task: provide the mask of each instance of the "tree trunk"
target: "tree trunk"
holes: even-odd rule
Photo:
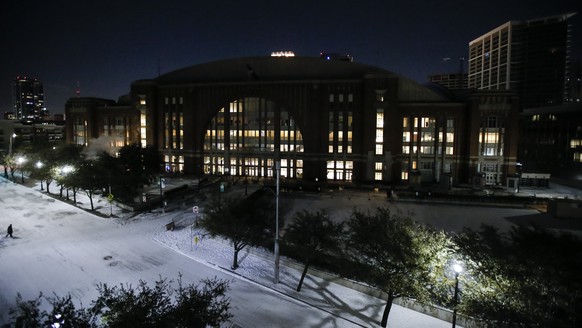
[[[305,277],[308,270],[309,264],[309,260],[307,260],[305,264],[304,269],[301,276],[299,283],[296,290],[298,291],[296,292],[300,292],[302,285],[303,282]]]
[[[50,183],[47,179],[46,184],[47,195],[48,194],[50,194],[49,189]]]
[[[388,296],[387,303],[385,307],[382,319],[381,324],[382,327],[386,327],[388,318],[391,308],[392,305],[395,298],[392,294],[389,293]]]
[[[236,270],[238,267],[238,254],[240,250],[236,248],[235,247],[233,259],[233,263],[231,268],[232,270]]]
[[[92,212],[94,210],[94,206],[92,196],[92,192],[88,193],[88,195],[90,200],[91,208]]]

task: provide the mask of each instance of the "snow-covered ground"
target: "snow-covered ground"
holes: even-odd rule
[[[273,282],[274,269],[273,258],[269,251],[243,251],[239,258],[239,268],[233,272],[230,268],[232,261],[232,248],[223,240],[204,237],[203,232],[191,226],[196,217],[191,207],[165,213],[155,212],[132,217],[100,197],[93,198],[100,216],[86,212],[90,207],[88,198],[80,193],[75,207],[58,199],[56,186],[51,189],[51,196],[40,190],[40,185],[25,187],[0,178],[0,229],[13,223],[15,239],[0,236],[0,327],[8,321],[8,309],[13,305],[17,293],[21,293],[25,300],[35,298],[41,290],[47,296],[55,294],[63,296],[69,293],[80,303],[87,305],[97,296],[96,285],[101,282],[116,285],[123,283],[135,284],[140,280],[152,282],[162,277],[176,279],[181,273],[185,283],[198,283],[201,279],[216,277],[230,281],[230,292],[234,327],[377,327],[384,307],[384,301],[310,275],[306,278],[301,294],[294,291],[301,273],[282,264],[279,284]],[[382,193],[345,191],[317,195],[296,195],[292,198],[282,195],[281,202],[284,216],[301,209],[326,209],[332,216],[340,219],[347,216],[353,208],[372,208],[388,205],[395,209],[414,213],[416,219],[446,230],[457,231],[466,226],[475,228],[484,223],[492,224],[504,229],[519,221],[535,217],[540,213],[530,209],[508,209],[408,203],[402,202],[389,204]],[[450,327],[449,323],[394,304],[389,318],[388,327]],[[172,220],[177,224],[174,231],[165,230],[165,225]],[[204,203],[200,203],[199,212],[204,213]],[[230,193],[242,192],[233,188]]]
[[[175,279],[182,273],[184,283],[198,283],[201,279],[215,277],[230,281],[231,310],[234,315],[232,327],[377,327],[385,304],[382,300],[309,275],[300,294],[294,291],[301,272],[281,266],[279,284],[273,282],[274,265],[272,260],[247,253],[241,254],[238,268],[234,273],[229,269],[232,261],[232,251],[228,244],[220,240],[199,237],[198,243],[194,243],[194,237],[199,233],[188,226],[195,218],[191,209],[166,213],[150,213],[127,219],[120,209],[96,197],[95,204],[102,216],[96,216],[82,209],[89,209],[88,199],[81,194],[77,195],[77,208],[40,191],[39,186],[25,187],[0,178],[0,228],[13,224],[14,239],[0,235],[0,326],[9,322],[8,309],[14,305],[16,294],[20,293],[25,300],[34,298],[42,291],[46,296],[71,294],[76,301],[86,306],[97,296],[96,285],[101,282],[116,285],[123,283],[135,284],[141,280],[152,282],[161,277]],[[450,323],[395,305],[390,314],[388,327],[449,327]],[[178,227],[173,231],[167,231],[164,225],[174,219]]]

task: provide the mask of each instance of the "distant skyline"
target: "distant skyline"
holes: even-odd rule
[[[582,41],[581,6],[577,0],[531,2],[523,0],[459,1],[382,1],[370,0],[358,1],[261,1],[257,0],[239,1],[187,1],[169,0],[137,1],[133,0],[71,1],[56,0],[52,1],[8,1],[0,13],[0,40],[3,49],[0,70],[0,112],[10,111],[12,105],[11,82],[17,76],[33,76],[43,82],[46,107],[52,113],[62,113],[67,99],[75,96],[78,82],[82,96],[115,99],[127,93],[134,80],[147,79],[184,67],[222,59],[252,56],[268,56],[273,51],[291,51],[300,56],[318,56],[320,52],[336,52],[352,55],[356,62],[380,67],[421,83],[427,83],[429,74],[459,72],[458,60],[442,61],[444,57],[458,58],[467,56],[469,42],[496,27],[510,20],[526,20],[577,12],[571,21],[573,25],[572,60],[580,60]]]

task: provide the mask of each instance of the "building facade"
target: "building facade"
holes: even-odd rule
[[[432,74],[428,76],[429,82],[437,84],[449,89],[453,90],[458,89],[468,89],[468,73],[443,73],[441,74]]]
[[[36,120],[45,118],[48,114],[47,110],[44,103],[44,97],[43,84],[37,78],[23,77],[16,77],[13,81],[13,110],[15,119],[24,120]]]
[[[37,147],[55,146],[65,142],[65,120],[59,120],[36,121],[22,120],[0,120],[0,153],[7,155],[15,149],[22,147]]]
[[[520,105],[514,94],[504,91],[475,92],[461,100],[450,98],[383,69],[358,63],[303,57],[255,57],[226,60],[198,65],[171,72],[154,79],[136,81],[132,84],[130,97],[137,131],[132,141],[155,146],[164,154],[165,170],[190,174],[220,174],[247,177],[272,177],[276,161],[280,163],[282,177],[291,179],[348,183],[371,182],[378,184],[409,183],[433,183],[442,181],[469,182],[475,176],[485,176],[488,184],[503,184],[505,177],[514,175],[517,150],[517,115]],[[78,126],[67,132],[74,136],[82,129],[90,130],[92,115],[74,120],[72,108],[67,113],[68,121]],[[92,138],[99,137],[98,129],[92,128]]]
[[[99,98],[89,97],[77,97],[68,99],[65,105],[65,115],[67,118],[66,134],[68,143],[87,146],[93,141],[99,139],[99,142],[104,143],[109,147],[116,148],[120,148],[126,145],[140,142],[139,134],[139,116],[135,108],[134,109],[126,99],[122,98],[117,101]]]
[[[544,172],[560,178],[578,182],[582,181],[582,103],[578,102],[557,106],[541,107],[528,109],[520,114],[520,135],[529,136],[525,138],[520,138],[519,147],[519,159],[523,167],[523,172]]]
[[[473,88],[485,90],[513,90],[519,95],[522,105],[522,109],[562,104],[570,98],[567,82],[570,78],[570,65],[569,50],[571,39],[569,20],[574,14],[561,15],[524,21],[510,21],[490,31],[469,43],[469,88]]]

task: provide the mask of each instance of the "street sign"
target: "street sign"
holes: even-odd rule
[[[109,202],[112,202],[114,198],[113,194],[109,193],[111,194],[108,194],[107,198]]]
[[[221,182],[220,185],[220,192],[223,193],[225,188],[224,183]]]
[[[193,206],[193,213],[198,214],[199,210],[198,206]]]

